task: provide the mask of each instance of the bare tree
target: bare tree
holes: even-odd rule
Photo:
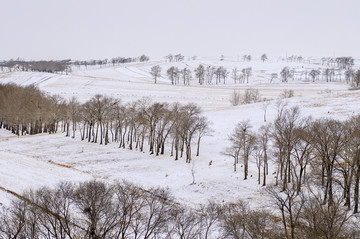
[[[244,180],[246,180],[248,176],[248,172],[249,160],[250,155],[254,149],[256,140],[255,136],[253,134],[250,129],[252,128],[252,127],[249,121],[243,121],[239,123],[238,123],[233,133],[230,135],[229,139],[232,143],[232,151],[239,152],[241,152],[244,165]],[[234,154],[237,155],[237,153]]]
[[[266,54],[264,54],[261,56],[261,60],[264,62],[268,59]]]
[[[210,124],[211,124],[206,117],[203,116],[199,118],[197,124],[198,124],[197,127],[198,138],[197,143],[197,151],[196,156],[199,156],[200,154],[200,144],[201,140],[204,136],[209,135],[209,134],[214,131],[210,128]]]
[[[290,109],[285,109],[285,106],[279,105],[277,118],[274,123],[271,132],[271,136],[274,140],[274,145],[277,150],[278,162],[278,174],[280,171],[280,177],[283,181],[283,185],[282,189],[285,190],[291,181],[291,160],[292,152],[294,148],[295,144],[299,139],[299,135],[296,127],[300,127],[300,112],[298,107],[294,107]]]
[[[199,84],[202,85],[204,82],[205,71],[205,67],[201,64],[195,69],[195,75],[198,79]]]
[[[360,173],[360,121],[360,116],[355,116],[357,117],[352,117],[347,123],[347,132],[351,131],[350,135],[348,136],[350,140],[349,144],[348,144],[351,148],[350,150],[352,158],[353,163],[353,167],[354,183],[354,213],[358,213],[359,201],[359,195]]]
[[[319,79],[320,71],[318,70],[312,69],[314,70],[311,70],[309,74],[312,78],[313,82],[316,82],[314,81]]]
[[[167,74],[171,81],[171,85],[172,83],[173,85],[177,83],[179,76],[179,69],[177,67],[173,66],[171,67],[167,70]]]
[[[154,77],[155,83],[156,85],[157,81],[157,78],[160,77],[161,77],[161,67],[158,65],[154,66],[151,68],[150,74]]]
[[[280,73],[282,79],[282,83],[283,82],[287,83],[289,78],[290,78],[291,75],[289,67],[284,67]]]
[[[248,210],[247,206],[244,202],[239,200],[238,202],[224,205],[222,209],[222,215],[221,220],[222,218],[221,228],[222,234],[222,238],[232,238],[236,239],[247,238],[246,224],[247,222],[247,210]]]
[[[238,80],[240,83],[240,77],[239,73],[240,73],[239,69],[236,67],[232,70],[232,74],[231,76],[234,80],[235,85],[236,84]]]
[[[180,73],[182,77],[183,81],[184,86],[185,85],[189,85],[190,83],[191,77],[192,79],[191,72],[189,69],[185,68],[181,70]]]
[[[176,238],[185,239],[192,239],[201,238],[201,221],[199,215],[197,214],[192,210],[185,208],[178,208],[180,209],[174,211],[174,215],[172,215],[172,219],[174,222],[173,230],[175,235],[178,237]]]
[[[330,206],[333,202],[333,190],[334,172],[336,160],[338,159],[340,153],[343,146],[344,134],[344,128],[342,123],[338,121],[329,119],[321,119],[313,122],[311,126],[311,137],[308,139],[314,148],[314,152],[316,157],[316,161],[321,168],[321,182],[324,187],[324,203],[328,202]]]
[[[102,238],[109,236],[110,230],[116,225],[117,219],[117,215],[114,210],[113,193],[113,189],[103,183],[95,181],[89,181],[91,182],[81,183],[74,193],[73,199],[77,210],[77,212],[81,214],[83,219],[79,222],[85,229],[85,233],[86,237],[93,239]]]
[[[298,238],[299,233],[300,223],[302,212],[305,202],[304,196],[301,194],[297,194],[295,190],[287,189],[283,190],[282,192],[278,192],[276,188],[272,187],[267,189],[268,192],[273,201],[274,205],[279,211],[281,214],[281,220],[283,225],[284,233],[283,237],[289,239],[293,239]]]
[[[353,79],[353,87],[358,88],[359,88],[360,84],[360,70],[357,70]]]
[[[231,95],[230,99],[230,103],[234,106],[236,106],[240,104],[241,102],[241,95],[239,91],[234,89]]]
[[[258,159],[262,161],[263,171],[263,181],[262,186],[265,186],[266,184],[266,177],[268,174],[268,150],[269,152],[268,145],[270,136],[270,132],[271,126],[269,123],[268,125],[262,126],[260,127],[259,134],[257,137],[257,146],[259,149],[259,153],[261,154],[257,155],[262,157]],[[259,177],[259,185],[260,183],[260,175]],[[259,176],[260,174],[260,167],[259,168]],[[260,166],[260,162],[259,165]]]

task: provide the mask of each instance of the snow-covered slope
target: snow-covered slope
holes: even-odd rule
[[[202,142],[201,155],[194,158],[194,164],[186,164],[184,160],[174,161],[168,153],[163,156],[154,156],[126,149],[119,149],[115,142],[107,146],[93,144],[82,141],[78,137],[71,139],[60,133],[53,135],[44,134],[33,136],[14,136],[4,130],[0,130],[0,186],[18,193],[25,189],[39,187],[43,185],[52,185],[63,180],[79,181],[93,178],[110,182],[116,180],[128,180],[144,187],[160,186],[169,188],[180,201],[192,205],[205,202],[210,199],[220,201],[232,201],[238,198],[252,198],[252,205],[264,204],[262,188],[257,185],[257,172],[255,163],[250,163],[250,179],[243,181],[243,171],[233,172],[232,159],[222,153],[229,144],[227,139],[237,123],[249,119],[255,130],[263,124],[263,102],[246,105],[232,106],[229,99],[234,88],[242,92],[248,88],[258,89],[262,97],[269,99],[270,103],[267,109],[267,121],[271,122],[276,116],[276,104],[283,89],[294,89],[295,97],[286,100],[289,106],[299,106],[304,116],[321,117],[330,117],[345,119],[360,112],[360,92],[348,90],[349,86],[342,82],[328,83],[321,81],[315,83],[297,80],[285,84],[276,79],[271,85],[268,78],[271,73],[279,73],[283,67],[291,64],[284,62],[265,62],[257,61],[249,62],[205,60],[195,60],[176,63],[166,63],[162,61],[155,61],[144,63],[136,63],[85,70],[74,70],[71,75],[58,75],[45,73],[25,72],[0,73],[0,83],[7,83],[11,82],[22,85],[35,84],[42,90],[51,94],[58,94],[69,100],[73,95],[83,102],[89,99],[96,94],[103,94],[121,99],[123,103],[147,97],[154,101],[167,102],[196,103],[204,109],[204,114],[212,123],[211,127],[214,131],[211,136],[205,137]],[[195,78],[189,86],[173,85],[164,77],[154,84],[149,72],[151,67],[160,64],[165,77],[167,68],[171,66],[195,68],[200,64],[226,67],[230,72],[232,68],[253,67],[253,73],[248,84],[234,84],[230,77],[225,85],[198,85]],[[319,69],[320,65],[316,64],[292,63],[291,67]],[[9,196],[0,190],[0,202],[7,203]],[[191,167],[194,167],[196,184],[192,185]],[[268,179],[270,184],[274,178],[271,173]]]

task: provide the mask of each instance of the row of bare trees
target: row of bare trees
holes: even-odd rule
[[[89,66],[101,66],[99,67],[105,66],[110,64],[113,66],[126,63],[137,62],[146,62],[150,60],[150,57],[144,54],[139,57],[116,57],[109,59],[89,60],[80,61],[78,60],[72,61],[71,64],[75,67],[80,68],[81,66],[85,66],[86,68]]]
[[[200,144],[202,137],[210,132],[209,121],[203,116],[199,107],[193,104],[182,105],[177,103],[171,105],[166,103],[151,103],[145,99],[122,105],[119,100],[101,95],[96,95],[88,101],[81,105],[75,97],[68,101],[58,96],[47,96],[34,86],[22,87],[11,84],[6,85],[0,85],[0,125],[18,135],[44,133],[56,133],[60,128],[68,136],[76,137],[76,131],[80,132],[81,140],[86,140],[93,143],[107,144],[111,142],[118,143],[120,147],[144,151],[147,144],[151,154],[164,154],[166,146],[171,145],[171,155],[177,160],[181,157],[186,156],[186,162],[191,163],[192,145],[197,144],[196,155],[200,154]]]
[[[121,239],[130,238],[160,238],[201,239],[220,238],[249,239],[260,238],[264,239],[287,238],[327,238],[331,239],[342,238],[357,238],[360,230],[348,220],[352,217],[341,205],[341,197],[337,198],[332,206],[323,206],[320,195],[313,193],[308,196],[289,190],[278,192],[276,188],[267,188],[267,195],[272,202],[269,210],[253,210],[242,200],[232,203],[220,204],[213,202],[192,209],[175,202],[169,191],[159,188],[153,188],[145,190],[127,182],[117,183],[110,185],[97,181],[90,181],[78,184],[60,183],[54,188],[43,187],[34,191],[30,191],[20,196],[7,207],[2,206],[0,213],[0,237],[6,239],[35,238],[54,239],[81,238],[98,239],[117,238]]]
[[[305,80],[309,81],[310,80],[314,82],[321,79],[327,81],[325,82],[330,82],[338,80],[338,81],[345,80],[347,84],[350,84],[355,87],[358,85],[358,76],[360,72],[352,69],[342,69],[328,68],[322,69],[300,70],[300,71],[293,68],[288,67],[284,67],[280,73],[281,81],[286,83],[290,80]],[[278,75],[275,73],[271,75],[270,84],[274,78],[278,78]]]
[[[54,133],[57,131],[60,122],[64,119],[63,116],[66,115],[66,103],[60,96],[48,96],[46,95],[33,85],[22,87],[12,84],[8,84],[4,85],[0,84],[0,128],[5,128],[12,131],[16,135],[32,134],[45,133],[43,132]]]
[[[64,73],[68,74],[71,70],[71,67],[70,60],[50,61],[28,61],[17,59],[19,60],[13,60],[0,62],[0,67],[1,71],[36,71],[40,72],[57,73]]]
[[[175,54],[177,55],[170,54],[164,57],[166,61],[172,62],[175,61],[173,62],[178,62],[183,61],[185,57],[181,54]]]
[[[100,95],[96,95],[79,108],[80,116],[79,124],[81,129],[81,139],[90,142],[104,144],[111,142],[117,142],[119,147],[139,150],[144,152],[144,147],[147,143],[150,154],[164,154],[167,143],[171,145],[171,155],[177,160],[185,154],[186,158],[186,162],[190,163],[192,152],[192,146],[195,140],[197,146],[196,155],[199,156],[201,139],[210,132],[209,123],[206,117],[201,115],[201,109],[193,104],[181,105],[177,103],[170,105],[166,103],[150,103],[146,100],[141,100],[122,105],[114,99],[106,97]]]
[[[216,84],[216,85],[221,83],[226,84],[226,80],[229,76],[229,71],[222,66],[217,67],[213,66],[205,66],[201,64],[193,70],[196,78],[197,78],[200,85],[207,84]],[[168,77],[173,85],[181,83],[185,85],[189,85],[192,78],[192,73],[190,69],[186,67],[181,69],[175,66],[171,66],[166,72]],[[234,83],[245,83],[245,79],[248,84],[252,71],[252,67],[248,68],[244,68],[241,70],[235,67],[232,71],[231,77],[234,81]],[[161,67],[158,65],[152,67],[150,73],[154,79],[156,85],[158,77],[161,77]]]
[[[253,132],[249,121],[240,122],[236,127],[233,133],[229,136],[232,146],[226,150],[226,154],[234,157],[234,169],[235,171],[240,160],[244,165],[244,179],[248,178],[249,160],[255,161],[258,171],[258,183],[263,176],[262,186],[266,184],[266,178],[268,174],[268,163],[270,159],[276,165],[276,185],[280,184],[283,191],[293,187],[298,195],[303,185],[307,183],[310,178],[319,183],[323,191],[324,203],[333,204],[334,187],[339,186],[342,190],[342,194],[348,209],[353,208],[354,213],[358,213],[359,203],[360,161],[360,116],[355,116],[343,122],[338,120],[324,118],[316,120],[302,118],[298,107],[288,108],[279,103],[277,119],[272,123],[261,127],[258,133]]]
[[[318,81],[321,79],[327,82],[346,80],[346,82],[354,87],[358,87],[360,84],[360,71],[355,71],[351,69],[341,69],[329,68],[323,69],[297,70],[294,68],[284,67],[279,74],[282,82],[286,83],[290,80],[295,80]],[[241,83],[249,83],[249,78],[252,74],[252,68],[250,67],[241,69],[241,70],[236,67],[231,70],[231,74],[227,69],[221,66],[217,67],[213,66],[205,66],[201,64],[196,68],[194,70],[194,75],[200,85],[207,84],[219,84],[221,83],[226,84],[226,80],[229,76],[234,80],[234,84]],[[191,70],[187,67],[180,69],[177,67],[173,66],[168,69],[166,73],[172,84],[180,84],[189,85],[191,80],[193,79]],[[151,68],[150,74],[152,75],[156,83],[158,78],[161,77],[161,67],[157,65]],[[276,72],[270,75],[270,83],[279,76]]]
[[[65,60],[35,61],[27,61],[18,59],[14,60],[4,61],[0,62],[0,71],[34,71],[54,73],[64,73],[68,74],[71,70],[72,67],[80,68],[82,66],[88,67],[89,66],[101,66],[99,67],[105,66],[111,63],[113,66],[125,63],[138,62],[145,62],[150,60],[149,56],[143,54],[139,57],[132,58],[128,57],[116,57],[111,59],[89,60],[80,61],[78,60],[72,61],[69,59]]]

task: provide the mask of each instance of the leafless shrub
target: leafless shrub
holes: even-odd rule
[[[241,95],[239,90],[236,90],[234,89],[231,95],[230,99],[230,103],[234,106],[236,106],[240,104],[241,102]]]
[[[254,89],[250,88],[248,89],[246,89],[244,94],[242,98],[242,103],[244,104],[248,104],[255,103],[261,101],[261,97],[260,93],[258,89]]]
[[[290,89],[284,89],[280,95],[280,98],[283,99],[288,98],[292,98],[294,95],[294,90]]]

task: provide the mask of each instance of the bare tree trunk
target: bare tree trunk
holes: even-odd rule
[[[353,213],[358,213],[359,199],[359,190],[360,174],[360,168],[358,164],[355,180],[354,191],[354,209]]]
[[[197,151],[196,156],[199,156],[200,144],[201,137],[199,134],[197,145]]]

